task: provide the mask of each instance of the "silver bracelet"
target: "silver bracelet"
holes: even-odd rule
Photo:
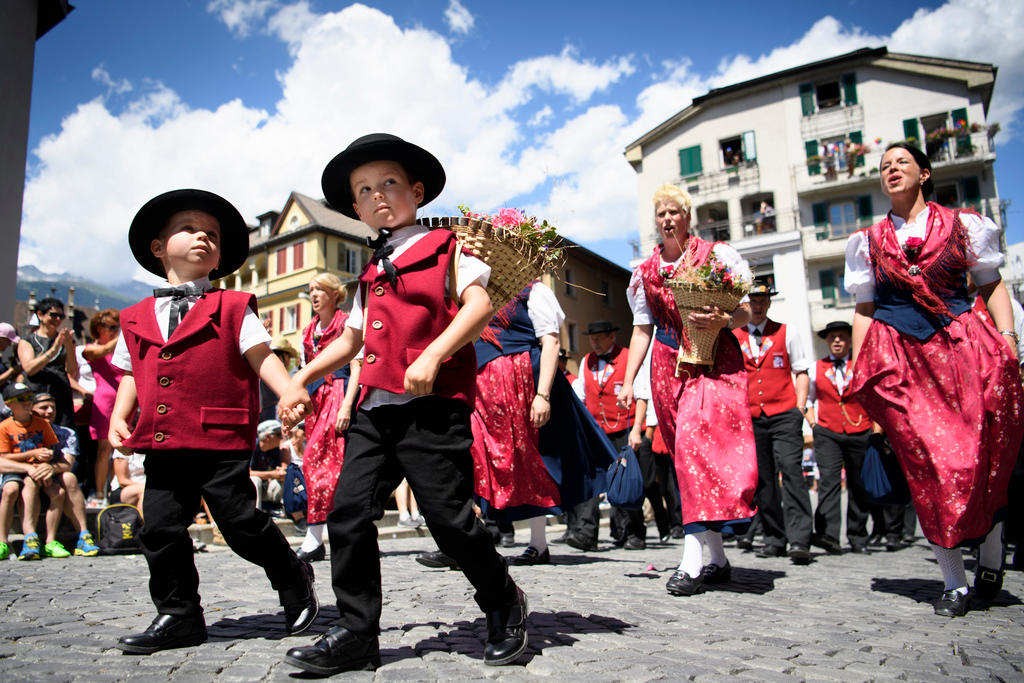
[[[1000,333],[1002,335],[1009,336],[1013,338],[1015,344],[1019,344],[1019,336],[1015,331],[1011,330],[1001,330]]]

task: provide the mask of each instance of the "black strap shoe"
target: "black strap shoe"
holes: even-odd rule
[[[126,636],[119,639],[118,646],[124,653],[148,655],[162,650],[199,645],[207,640],[207,632],[204,619],[200,616],[196,617],[183,617],[161,613],[143,633]]]
[[[703,572],[696,577],[691,577],[686,573],[678,569],[676,569],[666,583],[666,589],[670,594],[678,596],[690,596],[696,594],[702,589],[704,581]]]
[[[356,635],[344,627],[334,626],[311,646],[298,647],[290,649],[283,658],[286,663],[308,672],[322,676],[329,676],[346,671],[363,670],[374,670],[381,665],[378,637],[365,637]]]
[[[526,617],[528,612],[528,602],[525,593],[517,587],[517,598],[515,603],[498,610],[486,614],[487,631],[488,635],[484,653],[484,663],[493,667],[511,663],[520,657],[527,647]]]
[[[546,547],[543,552],[538,552],[536,548],[532,546],[528,546],[520,556],[508,556],[506,559],[510,565],[523,566],[545,564],[550,564],[550,555],[549,551]]]
[[[727,561],[724,566],[719,566],[715,564],[710,564],[703,567],[701,571],[701,577],[704,583],[709,584],[717,584],[728,583],[731,579],[731,564]]]
[[[313,550],[308,552],[300,549],[296,553],[299,559],[305,562],[315,562],[324,560],[326,556],[326,551],[323,543]]]
[[[939,601],[934,604],[934,614],[949,617],[961,617],[966,614],[970,597],[969,593],[963,593],[956,590],[947,590],[943,594]]]
[[[312,565],[308,562],[303,562],[303,581],[299,586],[279,591],[280,600],[285,612],[286,629],[289,635],[299,634],[307,630],[314,622],[319,612],[319,605],[314,586],[314,575]]]
[[[976,570],[974,585],[974,595],[985,602],[991,602],[996,598],[1002,589],[1003,581],[1003,569],[994,570],[984,567],[979,564]]]

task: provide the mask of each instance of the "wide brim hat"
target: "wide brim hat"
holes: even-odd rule
[[[411,176],[410,181],[424,183],[424,196],[420,206],[426,205],[440,194],[446,182],[446,174],[439,160],[428,151],[391,134],[375,133],[359,137],[327,164],[322,176],[322,187],[325,198],[332,208],[351,218],[360,220],[353,207],[354,200],[349,179],[352,171],[364,164],[374,161],[394,161],[400,163]]]
[[[614,325],[611,321],[604,320],[594,321],[588,324],[587,332],[582,332],[583,335],[589,335],[614,332],[620,329],[620,328]]]
[[[827,324],[825,328],[817,332],[817,336],[823,339],[826,339],[830,333],[840,330],[844,330],[852,334],[852,326],[850,323],[843,321],[832,321]]]
[[[205,212],[217,219],[220,229],[220,264],[208,275],[212,279],[222,277],[236,271],[247,259],[249,251],[249,231],[240,213],[229,201],[213,193],[196,189],[180,189],[161,194],[149,200],[138,212],[132,222],[129,231],[129,243],[134,257],[144,269],[161,277],[166,277],[162,262],[150,251],[150,245],[174,214],[182,211],[197,210]]]
[[[298,358],[299,354],[297,350],[286,340],[279,339],[271,345],[271,352],[283,352],[294,358]]]
[[[747,295],[765,295],[770,297],[778,294],[769,280],[760,278],[755,279]]]

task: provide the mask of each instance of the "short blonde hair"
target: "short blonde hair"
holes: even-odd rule
[[[674,185],[666,183],[659,187],[655,192],[653,196],[653,202],[655,207],[664,202],[669,201],[675,202],[686,214],[690,213],[692,206],[692,200],[690,195],[685,191]]]
[[[316,275],[310,280],[310,285],[316,284],[321,288],[339,294],[338,305],[347,299],[347,290],[343,285],[340,279],[336,276],[328,272],[324,272]]]

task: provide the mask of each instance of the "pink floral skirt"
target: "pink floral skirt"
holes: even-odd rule
[[[498,510],[525,505],[546,508],[560,505],[559,488],[543,463],[538,447],[538,432],[530,423],[530,409],[535,392],[531,355],[527,352],[493,359],[478,372],[475,409],[471,416],[474,440],[471,450],[474,462],[475,493]]]
[[[307,500],[307,522],[313,524],[325,523],[328,514],[333,508],[334,495],[344,457],[345,437],[335,430],[338,413],[345,395],[344,381],[329,374],[312,397],[313,410],[305,421],[307,439],[302,468],[306,482]]]
[[[855,365],[852,391],[855,398],[884,430],[907,477],[912,498],[924,535],[936,545],[951,548],[983,538],[992,528],[995,514],[1007,505],[1007,487],[1024,431],[1021,382],[1016,362],[998,333],[969,310],[924,342],[908,336],[879,321],[872,321]]]
[[[710,367],[684,364],[676,378],[676,350],[656,340],[652,360],[652,395],[658,419],[666,444],[671,444],[680,491],[684,523],[734,520],[751,516],[755,510],[753,500],[757,482],[757,463],[747,389],[747,374],[740,351],[730,333],[723,330],[714,365]]]

